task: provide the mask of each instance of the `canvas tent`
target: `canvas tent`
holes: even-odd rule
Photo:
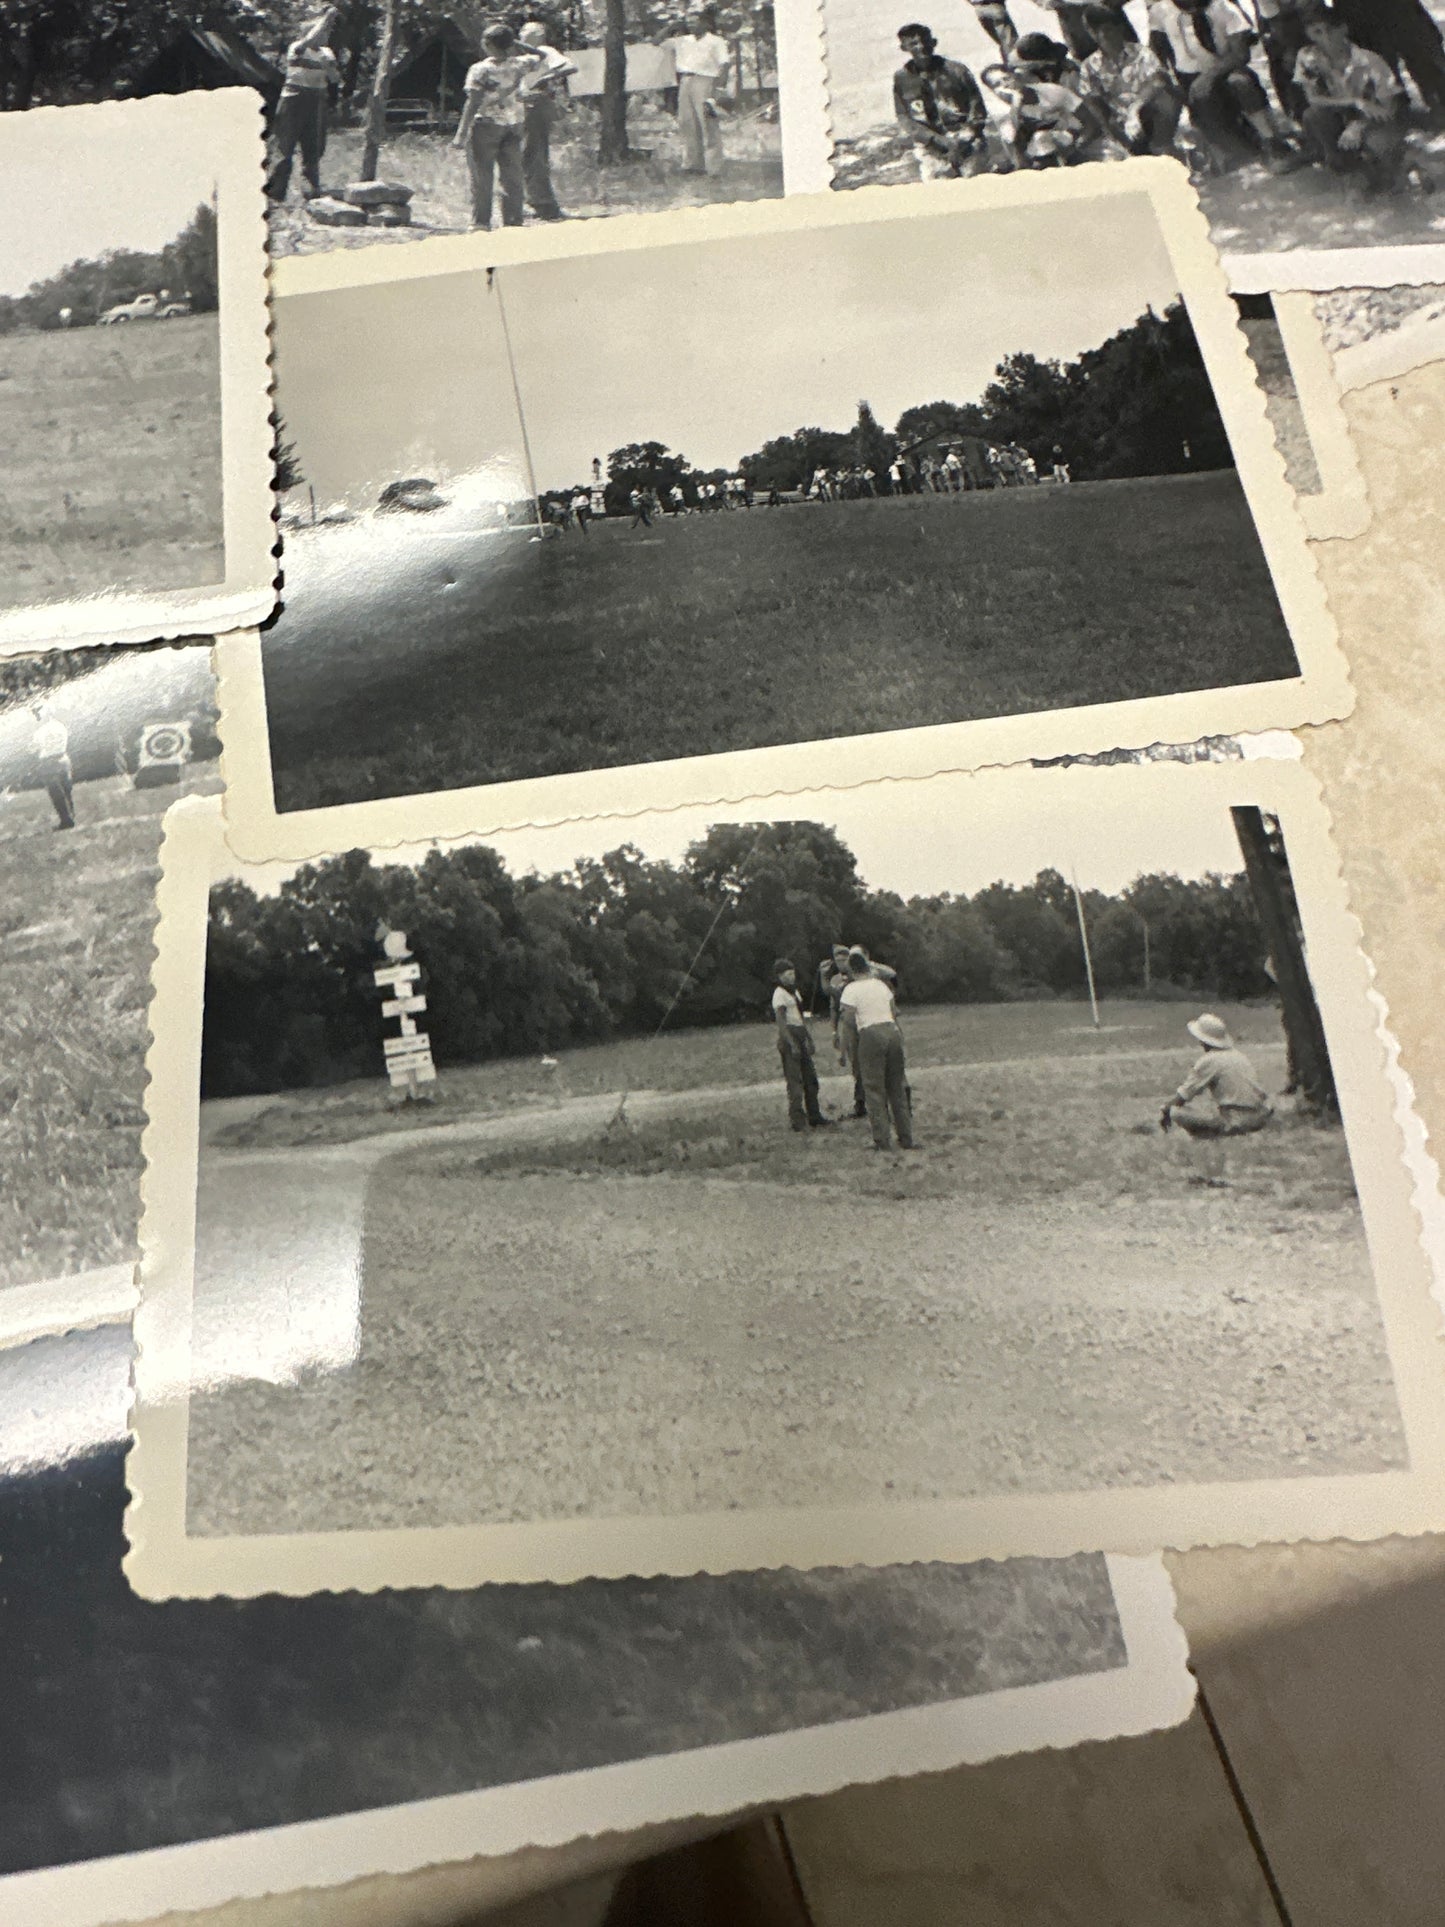
[[[280,71],[259,53],[231,26],[184,25],[175,36],[135,78],[130,92],[143,96],[243,85],[254,87],[273,106],[284,80]]]
[[[424,40],[392,69],[387,117],[389,124],[401,126],[439,125],[456,121],[461,114],[463,83],[468,67],[481,56],[479,47],[455,23],[447,22]]]

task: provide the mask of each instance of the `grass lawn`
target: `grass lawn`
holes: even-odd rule
[[[0,1288],[130,1260],[139,1216],[146,1026],[162,810],[177,797],[175,788],[136,791],[120,778],[82,784],[76,789],[77,830],[57,833],[44,792],[22,791],[0,804]],[[214,786],[214,771],[202,765],[187,773],[186,791]]]
[[[668,1032],[655,1040],[636,1038],[563,1050],[554,1072],[530,1056],[442,1069],[434,1104],[390,1109],[383,1076],[256,1099],[223,1100],[204,1106],[207,1140],[219,1148],[252,1149],[332,1143],[492,1116],[588,1096],[650,1091],[678,1093],[772,1082],[780,1076],[771,1022]],[[1183,1029],[1195,1006],[1179,1002],[1105,1001],[1096,1033],[1085,1003],[1027,1001],[1003,1004],[904,1006],[902,1014],[910,1066],[976,1065],[1044,1058],[1107,1061],[1123,1053],[1155,1052],[1179,1059],[1179,1071],[1161,1067],[1160,1076],[1177,1082],[1198,1051]],[[1280,1047],[1280,1025],[1274,1008],[1221,1005],[1216,1006],[1247,1049]],[[820,1076],[837,1072],[826,1021],[815,1023]]]
[[[416,598],[307,597],[307,571],[324,576],[325,529],[292,544],[284,565],[295,602],[263,640],[276,807],[286,810],[704,753],[1089,704],[1290,677],[1298,667],[1237,476],[1222,474],[937,497],[913,497],[664,519],[648,534],[614,521],[553,541],[519,545],[503,568],[494,537],[419,581]],[[399,623],[423,646],[397,650]]]
[[[638,156],[626,163],[602,168],[596,161],[597,123],[595,111],[576,103],[552,137],[553,178],[561,207],[572,217],[587,217],[780,197],[783,191],[780,138],[777,124],[760,121],[754,112],[722,121],[724,168],[714,177],[691,177],[680,173],[683,155],[675,120],[651,103],[635,96],[629,105],[629,135]],[[413,188],[412,225],[403,229],[329,227],[309,219],[299,198],[270,214],[272,253],[291,254],[406,240],[429,232],[467,232],[472,222],[466,155],[453,149],[448,136],[426,133],[390,135],[382,152],[380,176]],[[341,129],[331,135],[322,167],[323,184],[337,188],[358,177],[363,137],[359,129]],[[299,195],[299,172],[292,193]]]
[[[784,1571],[546,1585],[144,1602],[122,1575],[123,1447],[77,1471],[0,1486],[0,1531],[6,1570],[6,1712],[25,1749],[4,1791],[0,1873],[411,1801],[1116,1668],[1127,1659],[1102,1557],[804,1572]],[[44,1341],[47,1386],[75,1374],[74,1357],[108,1347],[122,1411],[129,1349],[111,1333]]]
[[[0,605],[23,606],[114,589],[135,592],[208,584],[224,580],[219,319],[212,313],[171,320],[10,336],[0,344]]]

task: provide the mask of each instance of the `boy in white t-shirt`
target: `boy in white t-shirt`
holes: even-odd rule
[[[840,997],[840,1018],[845,1031],[856,1040],[856,1058],[875,1150],[891,1151],[895,1131],[899,1149],[914,1150],[911,1107],[902,1034],[897,1024],[893,986],[876,972],[865,952],[855,947],[848,953],[847,966],[850,980]]]
[[[778,959],[774,967],[775,987],[771,1001],[778,1049],[787,1091],[790,1126],[796,1133],[830,1123],[821,1112],[813,1042],[798,990],[796,970],[790,959]]]

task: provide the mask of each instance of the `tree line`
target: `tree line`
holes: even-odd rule
[[[27,330],[94,325],[108,307],[134,299],[137,295],[167,289],[174,298],[187,297],[194,312],[214,312],[219,304],[216,212],[210,202],[202,202],[176,238],[159,251],[112,250],[95,259],[79,259],[31,286],[23,296],[0,296],[0,335]]]
[[[512,877],[497,852],[484,846],[431,851],[419,865],[377,864],[362,850],[300,867],[274,895],[260,896],[236,879],[216,885],[210,901],[202,1087],[212,1097],[281,1090],[380,1072],[382,1022],[372,972],[381,960],[377,926],[404,930],[424,971],[433,1052],[442,1065],[549,1051],[669,1028],[731,1023],[766,1016],[776,957],[792,957],[806,989],[833,942],[856,942],[897,969],[902,1004],[990,1002],[1083,995],[1085,975],[1072,888],[1057,870],[1044,870],[1030,884],[995,883],[977,893],[909,898],[865,886],[852,852],[830,826],[802,821],[714,826],[676,863],[652,859],[629,844],[555,874]],[[1096,979],[1101,995],[1140,994],[1150,992],[1235,1000],[1268,994],[1263,943],[1245,876],[1216,874],[1197,880],[1143,875],[1118,894],[1083,893]]]
[[[857,420],[844,431],[808,425],[765,442],[762,448],[741,457],[733,470],[696,468],[680,453],[657,441],[636,441],[608,455],[605,495],[609,512],[622,513],[634,488],[667,493],[676,485],[693,505],[700,485],[740,472],[757,492],[803,488],[816,470],[871,469],[885,493],[892,462],[943,437],[1022,446],[1047,471],[1056,447],[1078,481],[1231,467],[1232,452],[1187,310],[1177,301],[1158,315],[1151,309],[1102,343],[1068,362],[1021,353],[1005,357],[977,402],[933,401],[904,409],[891,431],[882,426],[868,401],[859,402]],[[546,492],[544,501],[563,501],[588,483]]]

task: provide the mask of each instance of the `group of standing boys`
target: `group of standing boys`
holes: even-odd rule
[[[818,989],[828,1002],[835,1052],[853,1079],[853,1118],[868,1118],[875,1150],[891,1151],[896,1137],[898,1149],[914,1150],[911,1101],[902,1033],[897,1022],[895,999],[896,973],[888,966],[872,962],[861,947],[837,944],[818,970]],[[822,1112],[813,1038],[793,962],[783,957],[775,963],[772,1014],[787,1093],[790,1124],[797,1133],[833,1124]]]
[[[1055,16],[1060,36],[1017,33],[1005,0],[970,0],[1002,57],[975,77],[966,63],[942,57],[929,27],[911,22],[898,32],[906,60],[894,76],[894,106],[926,178],[1063,165],[1130,154],[1178,154],[1199,171],[1223,171],[1254,158],[1278,173],[1315,164],[1379,190],[1427,180],[1408,161],[1409,74],[1429,115],[1445,111],[1445,40],[1422,0],[1259,0],[1247,10],[1233,0],[1147,0],[1145,41],[1126,11],[1127,0],[1040,0]],[[985,101],[985,86],[999,102],[996,123]]]

